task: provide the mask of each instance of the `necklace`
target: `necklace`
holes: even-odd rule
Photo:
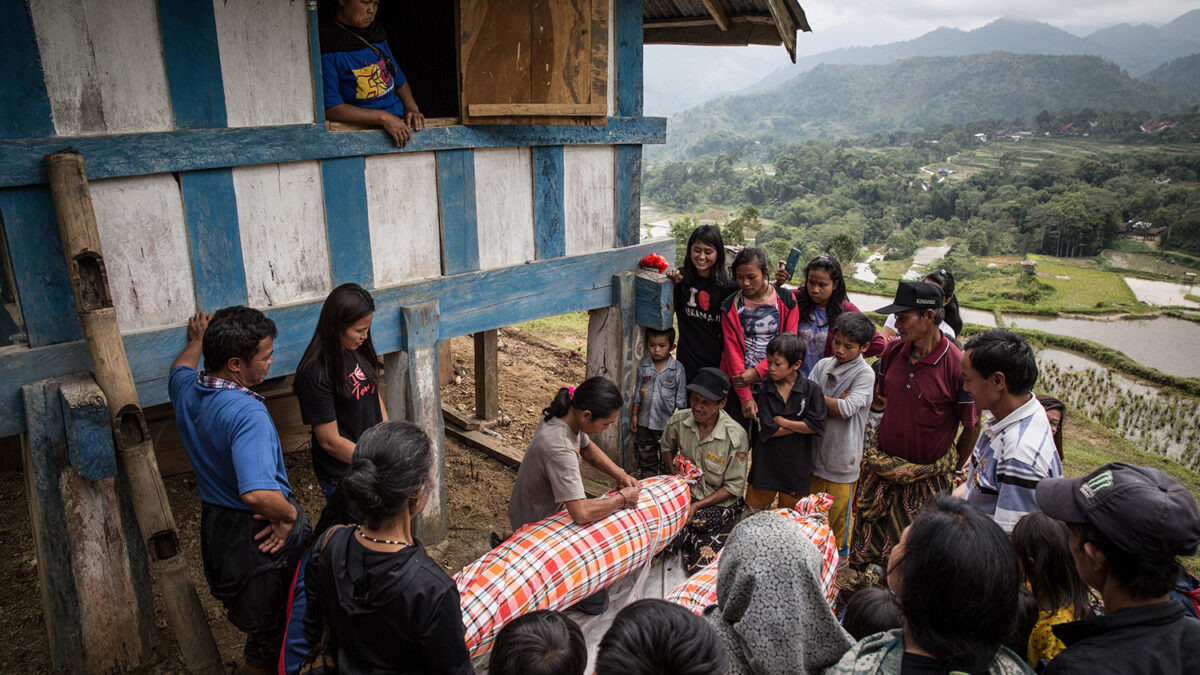
[[[356,531],[361,538],[368,541],[379,544],[386,544],[404,547],[411,546],[408,542],[390,540],[371,537],[364,532],[361,525],[356,527]]]

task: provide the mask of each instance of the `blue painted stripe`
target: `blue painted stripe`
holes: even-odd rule
[[[179,179],[188,228],[197,307],[209,313],[223,307],[247,303],[247,290],[235,193],[231,169],[216,169],[181,173]]]
[[[30,345],[35,347],[78,340],[82,335],[76,313],[76,307],[53,202],[48,186],[38,186],[0,190],[0,215],[7,238],[20,307]]]
[[[334,285],[352,282],[369,289],[374,285],[374,277],[365,178],[365,160],[361,156],[320,161],[321,165],[327,233],[331,262],[331,269]]]
[[[667,257],[675,250],[673,241],[662,240],[631,247],[434,279],[371,291],[376,304],[373,334],[377,352],[384,354],[402,350],[400,307],[412,307],[435,299],[439,301],[438,341],[540,318],[613,305],[613,269],[633,269],[641,258],[653,252]],[[78,341],[37,348],[10,348],[0,351],[0,437],[25,431],[20,389],[26,383],[91,368],[85,343]],[[127,334],[122,338],[143,407],[167,401],[167,368],[186,344],[185,326]],[[279,328],[272,377],[293,373],[310,339],[324,300],[264,310]]]
[[[638,145],[618,145],[616,149],[616,198],[615,213],[616,219],[615,246],[620,247],[631,246],[640,240],[640,219],[642,171],[642,148]]]
[[[440,209],[443,264],[443,274],[455,275],[479,270],[479,249],[476,204],[474,164],[474,151],[470,149],[437,152],[437,165],[438,196]]]
[[[615,0],[614,15],[614,33],[616,41],[616,113],[620,116],[641,117],[643,109],[643,0]]]
[[[314,96],[314,118],[317,124],[324,124],[325,118],[323,95],[323,81],[321,61],[321,54],[319,36],[319,18],[316,2],[310,2],[308,12],[309,37]]]
[[[0,4],[0,68],[0,73],[4,74],[0,82],[0,139],[50,136],[55,133],[50,105],[45,85],[43,70],[28,3],[21,0],[9,0]]]
[[[540,260],[565,256],[565,235],[564,174],[565,170],[564,149],[561,145],[548,147],[534,147],[532,156],[533,166],[535,234],[536,257]]]
[[[172,132],[10,140],[0,140],[0,187],[38,184],[47,182],[43,157],[71,146],[87,157],[89,179],[96,179],[330,158],[470,148],[560,145],[599,145],[665,143],[666,120],[662,118],[609,118],[606,126],[567,126],[489,125],[439,127],[422,130],[402,149],[397,149],[382,131],[328,132],[323,125],[312,125],[186,130]]]
[[[199,129],[227,126],[227,115],[213,3],[190,0],[158,0],[158,11],[164,61],[176,127],[180,129]]]

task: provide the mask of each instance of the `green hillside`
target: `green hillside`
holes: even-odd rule
[[[861,136],[885,130],[960,124],[977,119],[1030,119],[1044,109],[1127,109],[1169,112],[1182,108],[1189,101],[1175,92],[1166,92],[1130,77],[1115,65],[1096,57],[1029,55],[995,52],[988,54],[953,57],[918,57],[883,66],[822,65],[768,91],[720,99],[671,118],[666,149],[652,154],[657,157],[688,158],[740,148],[744,150],[811,138],[830,139]]]
[[[1158,68],[1141,78],[1145,82],[1162,90],[1175,92],[1183,96],[1188,103],[1200,103],[1200,54],[1194,54],[1189,56],[1177,59]]]

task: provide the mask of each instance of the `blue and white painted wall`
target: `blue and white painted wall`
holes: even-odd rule
[[[28,343],[0,348],[0,436],[24,431],[19,387],[30,381],[88,368],[41,158],[70,145],[83,153],[116,309],[143,406],[165,401],[165,369],[183,344],[183,325],[190,313],[240,303],[264,309],[280,325],[275,374],[292,372],[309,337],[323,297],[337,284],[352,280],[372,289],[378,303],[375,337],[381,353],[404,349],[399,309],[439,300],[438,338],[443,339],[539,317],[613,304],[612,274],[650,252],[671,253],[671,242],[637,244],[641,145],[665,141],[665,121],[641,116],[641,0],[611,0],[608,117],[606,126],[452,126],[425,129],[400,151],[379,131],[330,132],[325,126],[315,61],[315,8],[297,0],[14,0],[0,5],[0,72],[0,209]]]

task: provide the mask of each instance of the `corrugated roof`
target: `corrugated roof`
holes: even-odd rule
[[[714,45],[783,44],[795,62],[796,35],[798,31],[811,31],[798,0],[643,0],[644,41],[649,44],[691,44]]]

